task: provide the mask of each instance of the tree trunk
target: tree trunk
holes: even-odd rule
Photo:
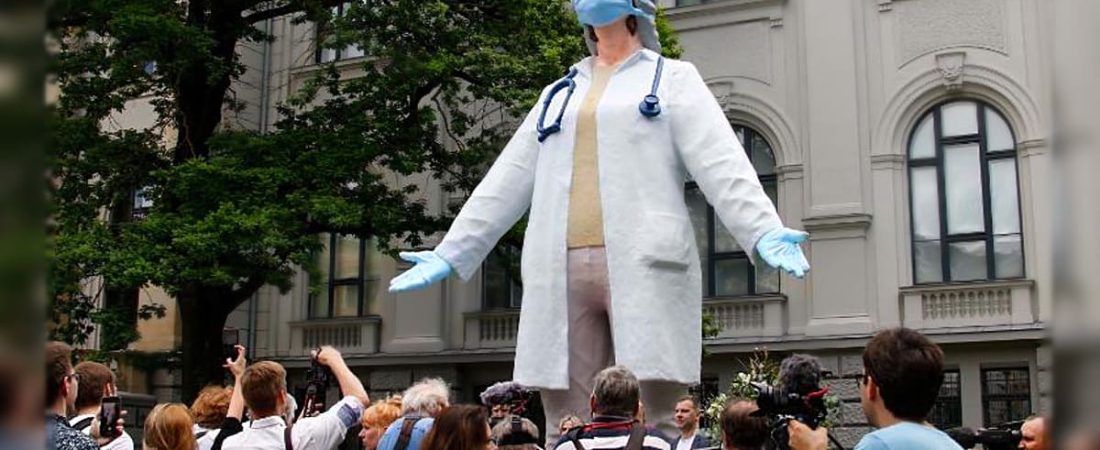
[[[182,331],[181,349],[182,353],[182,399],[187,405],[194,399],[202,388],[209,384],[223,384],[226,371],[222,368],[225,358],[222,345],[222,333],[228,314],[237,306],[229,295],[205,290],[188,290],[176,297],[179,307]]]

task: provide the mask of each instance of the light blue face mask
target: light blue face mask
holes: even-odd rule
[[[597,27],[603,26],[611,23],[618,19],[628,15],[634,15],[646,17],[650,16],[642,10],[635,7],[632,0],[572,0],[573,6],[577,14],[579,20],[582,24]]]

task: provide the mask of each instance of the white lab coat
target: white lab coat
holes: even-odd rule
[[[662,113],[653,119],[641,116],[637,104],[650,92],[658,55],[644,48],[623,62],[609,81],[597,111],[599,184],[611,297],[611,324],[616,362],[631,369],[640,379],[698,383],[701,359],[701,286],[700,263],[684,194],[685,174],[691,175],[741,248],[752,249],[763,234],[783,225],[716,99],[691,63],[666,59],[659,89]],[[562,121],[562,130],[538,143],[536,123],[547,89],[466,203],[435,251],[465,280],[471,278],[495,243],[531,207],[520,266],[524,288],[513,379],[527,386],[551,389],[568,389],[567,258],[566,238],[577,111],[591,83],[592,56],[577,63],[576,88]],[[551,124],[566,96],[564,89],[554,98],[545,123]]]

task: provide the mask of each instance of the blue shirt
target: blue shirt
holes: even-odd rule
[[[419,419],[413,427],[408,444],[407,450],[418,450],[424,437],[430,430],[434,422],[433,418],[428,417]],[[378,445],[377,450],[393,450],[397,443],[405,417],[404,416],[399,418],[388,427],[381,438]]]
[[[856,446],[854,450],[963,450],[960,446],[945,433],[932,427],[912,422],[901,422],[894,425],[877,430],[864,436]]]

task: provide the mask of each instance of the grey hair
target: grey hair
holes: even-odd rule
[[[449,387],[441,378],[425,378],[408,388],[402,395],[402,415],[436,416],[443,408],[449,406]]]
[[[633,417],[637,412],[639,407],[640,389],[639,383],[635,375],[628,369],[623,366],[616,365],[602,370],[595,376],[593,394],[595,401],[593,414],[602,415],[607,415],[627,417]]]

